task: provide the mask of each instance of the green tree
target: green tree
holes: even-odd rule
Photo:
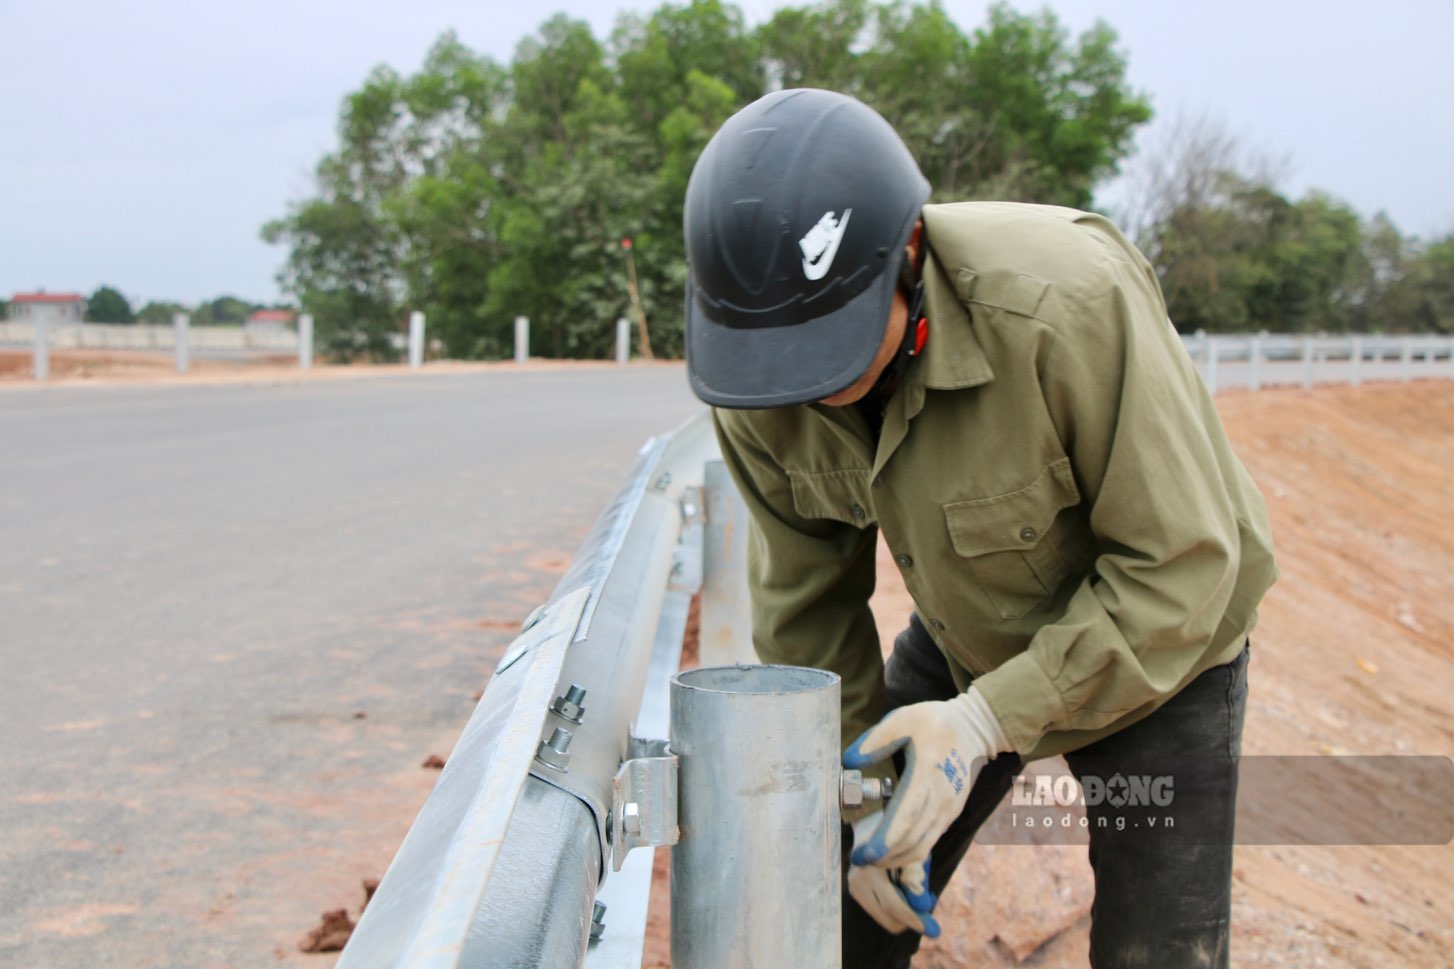
[[[149,301],[137,312],[137,322],[155,325],[170,324],[177,313],[186,312],[187,308],[180,303],[163,301]]]
[[[88,298],[85,310],[85,318],[88,322],[130,324],[135,318],[128,300],[115,288],[103,284]]]
[[[134,314],[129,302],[118,290],[110,286],[102,285],[87,300],[85,311],[85,318],[88,322],[128,324],[134,321]]]
[[[198,305],[191,313],[191,324],[201,326],[223,325],[236,326],[244,324],[252,311],[261,307],[232,296],[225,295]]]

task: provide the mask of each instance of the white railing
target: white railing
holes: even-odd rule
[[[47,324],[46,331],[50,349],[145,350],[173,351],[176,347],[176,329],[175,325],[81,323],[77,324]],[[237,326],[190,326],[187,341],[191,349],[201,351],[272,351],[280,353],[295,353],[299,345],[297,333],[290,329],[268,329]],[[3,321],[0,325],[0,346],[30,347],[35,345],[37,325],[29,322]]]
[[[1231,388],[1259,389],[1274,386],[1312,387],[1317,384],[1340,383],[1357,386],[1365,382],[1428,379],[1454,379],[1454,337],[1434,335],[1399,336],[1378,334],[1312,335],[1259,334],[1215,335],[1200,332],[1180,338],[1212,393]]]

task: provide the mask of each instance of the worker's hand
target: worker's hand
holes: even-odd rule
[[[862,908],[880,925],[891,933],[898,934],[904,931],[915,931],[931,938],[938,938],[941,929],[931,913],[937,901],[928,888],[929,863],[925,863],[907,871],[886,869],[875,866],[851,865],[848,875],[849,892]],[[857,820],[853,825],[855,846],[865,843],[883,820],[883,815],[877,812]]]
[[[871,865],[884,869],[908,869],[925,864],[935,843],[963,809],[983,763],[1012,748],[995,716],[974,687],[950,701],[926,701],[897,709],[851,744],[842,758],[846,768],[861,769],[903,750],[906,767],[884,813],[883,821],[865,842],[856,843],[851,859],[854,866]]]

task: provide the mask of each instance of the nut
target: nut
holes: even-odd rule
[[[536,759],[548,767],[560,772],[567,772],[570,759],[568,751],[572,738],[570,731],[560,728],[556,728],[548,741],[542,742],[537,750]]]

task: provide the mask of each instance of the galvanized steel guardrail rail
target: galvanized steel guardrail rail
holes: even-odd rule
[[[659,741],[668,734],[668,682],[677,671],[690,602],[701,591],[700,645],[706,656],[719,662],[751,661],[751,646],[745,639],[745,511],[722,467],[705,412],[671,434],[648,442],[621,492],[608,507],[547,602],[533,613],[505,655],[339,961],[340,969],[388,967],[586,967],[590,969],[638,969],[641,963],[654,845],[674,842],[676,821],[660,791],[675,781]]]

